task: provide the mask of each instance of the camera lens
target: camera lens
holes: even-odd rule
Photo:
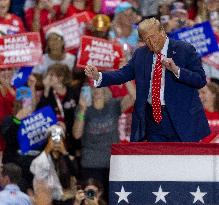
[[[97,193],[93,190],[91,189],[86,191],[85,192],[85,196],[90,199],[94,199],[94,198],[96,194]]]

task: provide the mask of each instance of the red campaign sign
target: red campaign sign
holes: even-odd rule
[[[0,39],[0,68],[9,68],[25,66],[34,66],[40,63],[41,62],[42,54],[42,47],[39,33],[35,32],[30,32],[32,33],[24,33],[11,35],[1,36]]]
[[[77,67],[81,68],[85,68],[86,65],[90,64],[95,66],[100,70],[107,70],[118,69],[119,67],[120,60],[123,56],[123,51],[121,46],[117,43],[111,42],[104,39],[88,36],[82,36],[81,39],[81,43],[78,55],[77,66]]]
[[[79,47],[80,43],[80,29],[79,24],[77,18],[72,16],[72,17],[67,18],[63,20],[57,21],[56,22],[44,27],[43,29],[45,34],[51,27],[55,27],[62,31],[64,36],[65,46],[65,50],[68,51]]]
[[[75,14],[74,17],[77,18],[78,22],[81,23],[86,23],[91,21],[91,18],[87,12],[80,12],[82,13]]]

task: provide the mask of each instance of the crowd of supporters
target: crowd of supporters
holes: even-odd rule
[[[20,201],[20,204],[53,205],[59,204],[64,205],[98,205],[107,204],[108,183],[110,159],[110,151],[112,143],[125,143],[129,141],[131,121],[131,115],[135,100],[135,82],[129,82],[123,85],[113,86],[105,88],[94,88],[81,69],[76,66],[78,55],[78,49],[66,51],[63,31],[54,27],[45,32],[44,27],[50,24],[84,12],[89,16],[90,21],[81,26],[81,32],[87,35],[100,38],[119,43],[122,47],[125,55],[120,60],[120,66],[125,65],[137,47],[144,45],[138,35],[137,29],[138,23],[142,20],[153,16],[159,19],[167,34],[184,27],[190,27],[205,21],[210,22],[217,39],[219,39],[219,0],[186,0],[182,1],[166,0],[144,0],[110,1],[118,4],[112,13],[106,13],[102,7],[106,0],[0,0],[0,35],[4,36],[27,32],[39,32],[41,37],[43,53],[41,64],[34,66],[26,84],[32,92],[31,106],[26,106],[20,101],[16,99],[16,90],[11,84],[11,79],[18,68],[11,67],[0,70],[0,164],[2,160],[0,179],[0,204],[6,205],[8,200]],[[41,108],[50,106],[56,115],[58,122],[46,131],[46,142],[40,147],[25,154],[21,152],[17,134],[22,120]],[[209,83],[200,90],[200,95],[212,133],[199,143],[214,143],[219,141],[219,89],[218,84],[219,72],[214,70],[214,77],[211,71],[214,67],[203,62]],[[13,190],[16,194],[15,198],[8,195]]]

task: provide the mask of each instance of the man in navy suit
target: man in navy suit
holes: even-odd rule
[[[200,59],[193,46],[185,42],[172,40],[168,38],[159,21],[154,18],[143,20],[139,25],[138,31],[141,38],[146,45],[137,49],[128,64],[116,71],[99,73],[96,67],[89,65],[85,68],[85,73],[88,77],[92,78],[98,87],[108,86],[114,84],[122,84],[128,81],[135,79],[136,83],[136,100],[132,120],[132,126],[131,141],[135,142],[139,141],[162,142],[193,142],[198,141],[210,133],[209,125],[205,116],[202,104],[199,98],[198,90],[206,85],[206,77]]]

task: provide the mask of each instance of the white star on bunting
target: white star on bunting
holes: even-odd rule
[[[198,185],[196,192],[190,192],[194,197],[194,199],[193,204],[197,202],[198,201],[202,202],[204,205],[204,201],[203,197],[208,193],[206,192],[201,192],[199,187]]]
[[[124,200],[125,202],[129,203],[128,198],[128,196],[133,192],[126,192],[123,186],[122,185],[121,192],[114,192],[119,196],[118,203],[119,203]]]
[[[169,194],[171,192],[163,192],[162,188],[161,187],[160,185],[158,192],[151,192],[156,196],[156,200],[155,203],[159,202],[160,200],[166,203],[166,201],[165,196]]]

